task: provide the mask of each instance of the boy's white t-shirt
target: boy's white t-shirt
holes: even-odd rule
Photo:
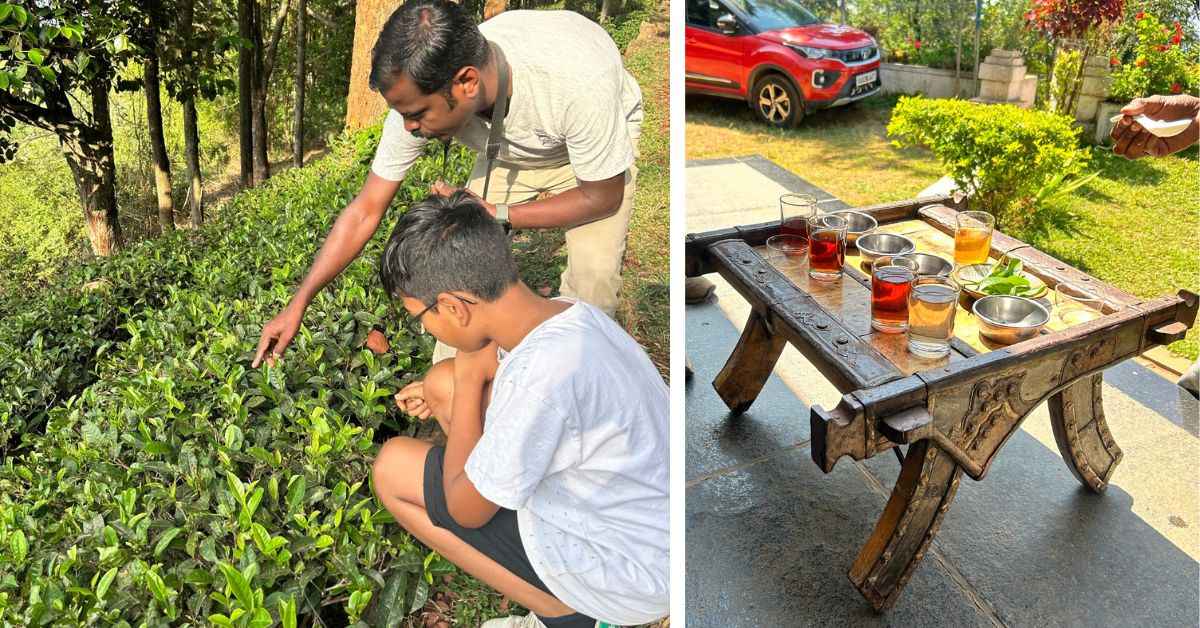
[[[485,38],[501,48],[512,71],[512,94],[504,125],[504,142],[496,160],[511,166],[530,169],[559,167],[570,163],[577,178],[584,181],[601,181],[625,172],[634,162],[635,143],[644,116],[641,92],[636,80],[625,70],[620,52],[608,34],[597,24],[572,11],[505,11],[478,26]],[[429,141],[406,132],[402,115],[391,109],[385,120],[382,136],[371,169],[377,176],[393,181],[401,180]],[[471,116],[467,125],[454,137],[477,153],[484,152],[491,124],[478,116]]]
[[[502,352],[486,414],[483,435],[467,460],[465,472],[480,494],[499,506],[517,511],[521,539],[534,570],[556,597],[579,612],[608,623],[634,625],[654,621],[669,613],[669,486],[669,390],[641,346],[603,312],[585,302],[575,301],[569,308],[539,325],[506,355]]]

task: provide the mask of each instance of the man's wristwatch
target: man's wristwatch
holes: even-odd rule
[[[495,214],[495,219],[503,226],[507,229],[512,226],[509,217],[509,207],[507,203],[497,203],[495,206],[496,213]]]

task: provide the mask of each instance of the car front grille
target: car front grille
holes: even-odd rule
[[[848,64],[861,63],[876,57],[878,51],[876,46],[868,46],[860,48],[847,50],[838,50],[832,51],[832,56]]]

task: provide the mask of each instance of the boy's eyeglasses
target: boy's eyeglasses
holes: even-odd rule
[[[410,317],[408,322],[409,330],[416,334],[425,333],[421,324],[422,317],[437,306],[436,299],[433,303],[429,304],[422,310],[418,313]],[[473,305],[478,304],[478,302],[451,292],[452,293],[446,293],[465,303]]]

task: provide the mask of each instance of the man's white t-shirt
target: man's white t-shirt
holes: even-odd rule
[[[669,613],[668,389],[643,349],[618,324],[592,305],[576,300],[570,307],[536,327],[508,354],[502,352],[486,414],[483,435],[467,460],[465,472],[480,494],[497,505],[516,511],[522,542],[536,573],[556,597],[577,611],[604,622],[625,625],[648,623]]]
[[[485,38],[501,48],[512,71],[512,95],[504,124],[504,143],[496,160],[518,168],[552,168],[570,164],[577,178],[583,181],[601,181],[625,172],[634,162],[635,143],[643,117],[641,92],[635,80],[624,68],[618,48],[601,26],[571,11],[505,11],[478,26]],[[391,109],[385,121],[382,136],[371,169],[379,177],[398,182],[423,151],[427,139],[416,137],[404,129],[403,116]],[[477,153],[484,152],[491,124],[478,116],[471,116],[469,123],[454,137]]]

